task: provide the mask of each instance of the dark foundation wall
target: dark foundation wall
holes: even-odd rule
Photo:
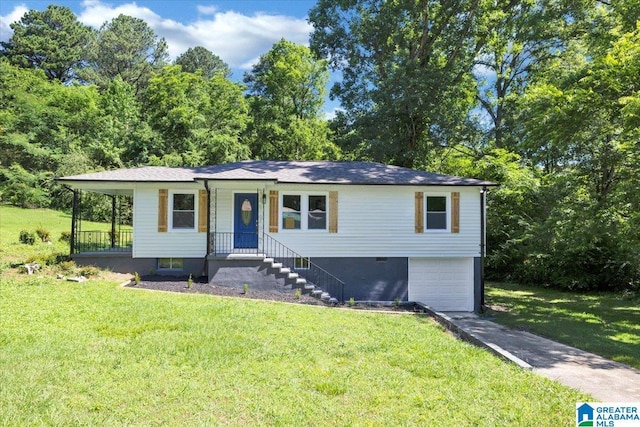
[[[119,273],[128,273],[133,274],[137,272],[142,276],[152,274],[171,276],[187,276],[191,274],[194,277],[201,277],[205,272],[205,262],[203,258],[187,258],[183,259],[183,269],[179,270],[158,270],[157,259],[153,258],[132,258],[130,253],[104,253],[94,254],[88,253],[76,254],[71,257],[78,265],[91,265]]]
[[[311,261],[346,283],[344,295],[345,300],[352,298],[357,301],[394,301],[397,297],[402,301],[408,301],[408,258],[367,258],[356,257],[352,258],[312,258]]]

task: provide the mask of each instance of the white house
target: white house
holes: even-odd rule
[[[436,174],[369,162],[244,161],[235,163],[193,168],[145,167],[102,172],[59,178],[59,182],[74,190],[75,205],[72,226],[72,255],[78,263],[99,265],[117,271],[182,275],[208,275],[210,282],[223,284],[240,282],[255,286],[299,287],[327,298],[379,301],[419,301],[437,310],[454,311],[473,311],[479,309],[483,289],[482,264],[484,245],[484,195],[491,182]],[[114,224],[110,233],[82,230],[77,204],[82,191],[131,196],[133,203],[132,232],[117,232]]]

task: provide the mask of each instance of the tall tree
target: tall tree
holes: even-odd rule
[[[62,6],[50,5],[43,11],[31,10],[24,15],[21,20],[10,25],[13,30],[13,34],[8,42],[1,42],[3,53],[12,63],[22,67],[42,69],[49,79],[56,80],[64,83],[75,79],[79,68],[83,66],[85,61],[87,48],[93,36],[91,29],[79,22],[73,12],[69,8]]]
[[[152,72],[159,69],[166,64],[168,57],[166,40],[158,37],[145,21],[122,14],[101,26],[89,54],[91,70],[87,74],[87,79],[105,88],[116,76],[120,76],[123,81],[133,86],[138,96],[145,90]]]
[[[171,65],[165,67],[150,80],[145,109],[145,113],[152,128],[159,133],[160,139],[149,151],[149,158],[153,163],[175,165],[179,164],[197,166],[246,159],[249,155],[248,148],[240,140],[240,135],[246,126],[247,116],[247,105],[242,93],[242,87],[232,82],[219,73],[208,79],[201,75],[181,71],[179,66]]]
[[[193,73],[200,71],[206,77],[212,77],[217,73],[222,73],[225,77],[229,77],[231,75],[231,71],[228,65],[219,57],[207,49],[201,46],[195,46],[197,47],[187,49],[187,51],[177,57],[174,64],[180,65],[183,71]]]
[[[263,55],[250,72],[245,74],[245,82],[248,86],[252,117],[250,132],[254,156],[264,158],[291,159],[317,159],[337,156],[337,149],[328,139],[328,126],[321,116],[321,110],[324,104],[325,89],[328,79],[327,63],[323,60],[318,60],[308,48],[282,39],[273,45],[270,51]]]
[[[474,83],[471,72],[476,55],[485,43],[497,11],[509,12],[515,1],[469,1],[401,0],[394,1],[374,0],[352,0],[346,1],[320,0],[310,12],[309,19],[315,28],[311,36],[311,48],[322,57],[329,58],[329,67],[342,72],[342,80],[333,86],[332,95],[340,99],[347,119],[365,142],[372,158],[409,167],[423,166],[423,160],[432,147],[450,143],[473,103]]]

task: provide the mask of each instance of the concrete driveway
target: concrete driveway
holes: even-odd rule
[[[433,317],[462,338],[488,349],[497,355],[513,362],[524,368],[589,394],[598,400],[606,402],[640,402],[640,370],[604,358],[530,333],[511,329],[471,313],[449,312],[445,313],[430,311]]]

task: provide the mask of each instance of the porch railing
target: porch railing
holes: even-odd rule
[[[128,252],[132,250],[132,230],[120,230],[114,234],[110,231],[79,231],[75,233],[74,239],[74,253],[95,252]]]
[[[291,271],[296,273],[305,280],[340,301],[344,303],[344,291],[345,283],[335,276],[313,262],[308,258],[301,255],[267,234],[222,232],[210,233],[210,247],[213,255],[228,254],[250,254],[263,255],[269,258],[273,258],[275,262],[280,263]]]

